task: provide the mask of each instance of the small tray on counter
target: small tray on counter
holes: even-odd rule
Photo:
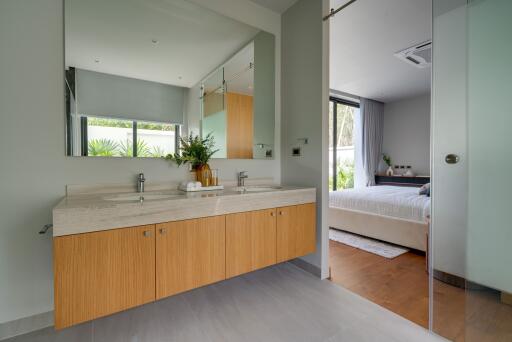
[[[179,187],[178,189],[185,192],[193,192],[208,191],[219,190],[223,190],[225,186],[221,185],[216,185],[218,186],[212,186],[196,188],[191,188]]]

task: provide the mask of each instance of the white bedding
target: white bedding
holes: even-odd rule
[[[430,197],[418,194],[419,189],[414,187],[386,186],[375,186],[363,188],[355,189],[350,189],[339,191],[333,191],[329,193],[329,206],[334,208],[349,209],[397,218],[415,221],[424,223],[430,212]]]

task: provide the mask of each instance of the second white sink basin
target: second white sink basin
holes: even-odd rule
[[[118,196],[105,197],[104,199],[108,201],[142,201],[161,200],[175,198],[179,197],[182,195],[160,194],[146,194],[140,193],[142,194],[116,195]]]
[[[262,187],[256,186],[252,186],[254,187],[244,187],[240,188],[240,191],[243,192],[263,192],[276,191],[281,189],[281,187],[279,186],[260,186]]]

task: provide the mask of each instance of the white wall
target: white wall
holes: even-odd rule
[[[188,171],[184,168],[179,169],[162,160],[112,158],[114,159],[65,157],[64,85],[63,12],[61,0],[1,0],[0,5],[0,157],[0,186],[2,196],[0,211],[0,323],[53,310],[52,285],[52,262],[51,235],[37,235],[38,230],[45,224],[51,222],[51,208],[64,196],[66,184],[85,184],[133,182],[136,173],[143,171],[149,182],[179,180],[186,177]],[[209,7],[228,10],[228,15],[273,33],[280,47],[280,20],[278,16],[246,1],[207,0]],[[237,168],[248,169],[250,177],[280,176],[279,154],[274,161],[214,161],[213,166],[220,169],[222,178],[233,178]],[[280,74],[280,49],[276,49],[276,74]],[[276,87],[276,108],[280,107],[280,88]],[[234,3],[232,7],[224,7],[229,3]]]
[[[420,96],[416,96],[385,104],[384,109],[383,153],[389,154],[394,165],[410,165],[415,173],[419,175],[430,175],[430,94],[425,94]]]
[[[328,8],[328,1],[306,0],[300,0],[282,15],[282,93],[283,97],[282,118],[282,179],[284,183],[305,186],[317,187],[317,253],[304,257],[305,261],[321,269],[323,277],[328,273],[327,254],[327,239],[325,223],[325,209],[322,204],[326,207],[328,188],[327,184],[328,146],[327,122],[328,88],[327,61],[328,51],[323,51],[326,46],[328,23],[321,22],[322,12]],[[302,149],[302,156],[293,158],[291,148],[299,145]],[[308,137],[310,143],[304,146],[298,139]]]

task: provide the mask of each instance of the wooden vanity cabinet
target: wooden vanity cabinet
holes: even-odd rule
[[[316,248],[316,207],[315,203],[310,203],[299,205],[277,208],[277,263],[289,260],[315,252]]]
[[[265,267],[276,263],[276,209],[267,209],[226,215],[226,278],[232,277]]]
[[[155,301],[155,225],[143,226],[64,236],[54,238],[54,282],[55,304],[55,326],[57,330],[63,328],[150,302]]]
[[[143,226],[55,237],[54,248],[55,328],[59,329],[107,315],[156,300],[285,261],[314,252],[316,245],[316,205],[308,204],[261,210]]]
[[[156,300],[225,279],[226,274],[225,225],[225,216],[215,216],[211,217],[164,223],[156,225]]]

